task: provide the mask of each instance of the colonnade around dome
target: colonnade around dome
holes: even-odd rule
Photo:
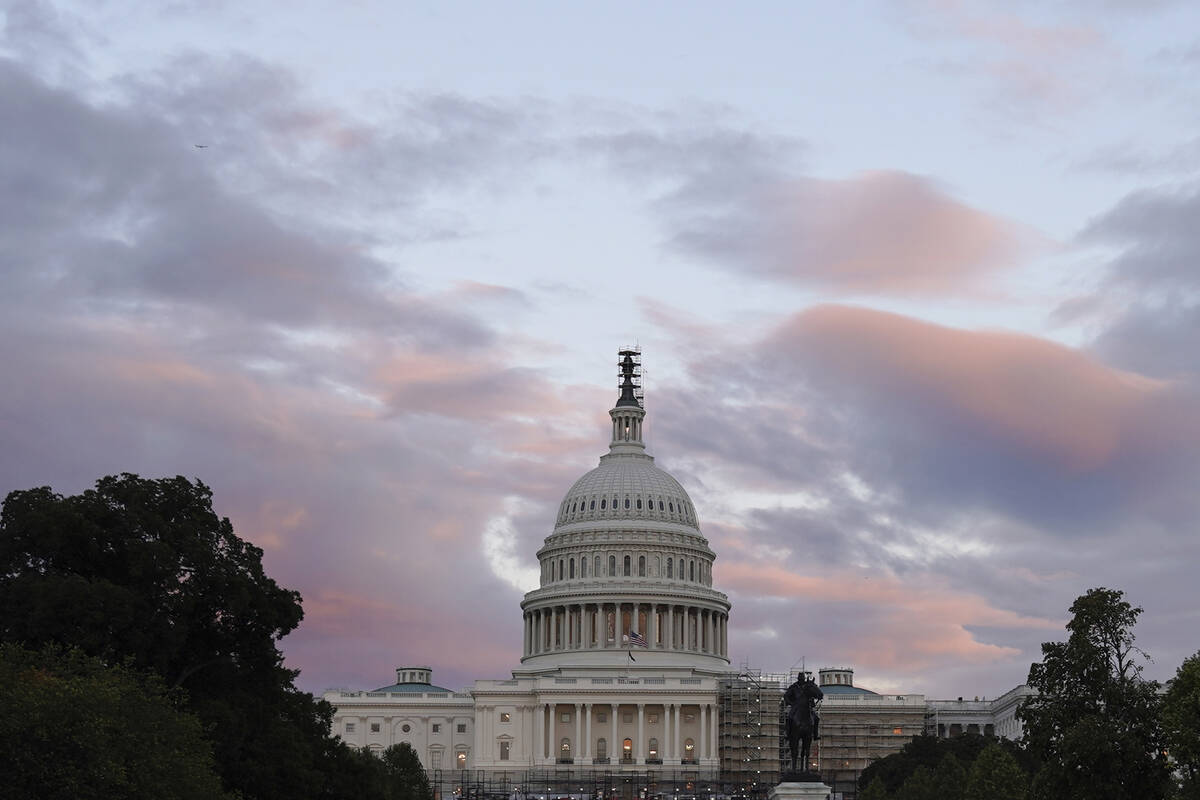
[[[541,655],[577,651],[623,650],[708,655],[728,659],[728,611],[696,605],[655,601],[614,601],[610,602],[583,602],[556,604],[527,610],[524,616],[524,637],[523,660]],[[635,630],[646,640],[647,647],[632,647],[630,635]]]

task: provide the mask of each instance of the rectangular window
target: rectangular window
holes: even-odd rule
[[[571,720],[571,716],[570,712],[563,712],[560,716],[560,721],[564,723],[569,723]]]
[[[370,723],[370,733],[380,733],[380,723]]]
[[[462,734],[467,732],[467,727],[465,723],[458,723],[456,726],[456,732]]]
[[[900,727],[894,727],[892,731],[893,735],[902,735],[902,728]]]
[[[500,712],[500,722],[505,723],[511,722],[511,714],[508,712]]]
[[[607,712],[597,712],[596,716],[597,722],[603,723],[607,721]]]
[[[354,733],[357,725],[353,722],[345,722],[345,733]]]
[[[623,716],[623,722],[627,724],[632,722],[633,717],[631,713],[624,713]]]
[[[658,714],[652,713],[647,715],[647,721],[652,724],[656,724],[658,721]]]
[[[440,733],[440,731],[441,725],[436,723],[435,723],[433,724],[432,725],[432,733]]]
[[[510,741],[501,741],[499,744],[499,760],[505,761],[509,760],[510,752]]]

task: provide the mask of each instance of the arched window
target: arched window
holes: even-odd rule
[[[646,577],[646,561],[645,556],[639,556],[638,567],[638,571],[639,577]]]
[[[624,570],[623,572],[624,576],[631,576],[631,558],[629,555],[625,555],[623,560],[623,564]]]
[[[622,746],[622,762],[632,762],[633,758],[632,753],[633,746],[632,739],[628,738],[624,738]]]
[[[595,556],[593,566],[593,576],[599,577],[601,572],[601,560],[600,556]]]
[[[559,763],[567,763],[571,761],[571,746],[569,738],[565,737],[561,739],[559,757]]]
[[[466,769],[467,754],[464,752],[458,752],[456,755],[456,768],[462,770]]]
[[[616,575],[616,559],[615,555],[610,555],[609,558],[608,574],[610,577]]]
[[[559,580],[561,580],[565,577],[564,568],[564,561],[560,558],[558,566],[558,572]]]
[[[693,739],[689,738],[685,740],[684,747],[684,754],[683,758],[686,763],[695,763],[695,747]]]
[[[607,758],[607,739],[602,737],[597,740],[596,749],[597,758],[602,759]]]
[[[569,562],[569,578],[574,579],[575,575],[575,559],[571,558]]]
[[[689,580],[693,582],[695,581],[695,560],[689,562]]]
[[[671,578],[673,577],[673,558],[668,557],[666,561],[666,577]]]
[[[658,740],[653,737],[649,739],[647,755],[647,759],[651,761],[659,761]]]
[[[587,557],[580,558],[580,577],[583,578],[587,577],[588,567],[588,561]]]

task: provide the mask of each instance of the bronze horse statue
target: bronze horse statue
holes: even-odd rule
[[[786,722],[786,733],[790,749],[791,763],[791,772],[808,772],[811,744],[813,740],[818,734],[818,717],[815,710],[815,703],[823,698],[823,693],[809,675],[801,675],[788,689],[784,696],[784,702],[788,707]],[[798,771],[798,765],[803,766]]]

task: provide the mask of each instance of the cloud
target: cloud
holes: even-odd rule
[[[768,188],[724,219],[684,227],[675,237],[676,244],[686,251],[713,258],[734,269],[742,268],[765,277],[839,292],[908,295],[932,294],[978,287],[984,277],[998,269],[1015,265],[1035,239],[1019,226],[970,207],[949,197],[932,180],[902,172],[876,171],[843,180],[806,179],[787,181]]]

